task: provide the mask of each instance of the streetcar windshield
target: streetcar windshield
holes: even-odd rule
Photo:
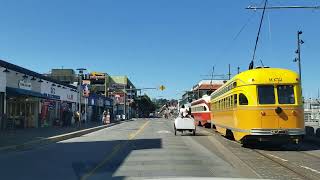
[[[261,86],[258,86],[258,98],[259,104],[275,104],[275,99],[274,86],[272,85],[265,85]]]
[[[295,100],[294,91],[293,85],[279,85],[278,87],[277,85],[278,97],[279,104],[295,104]]]

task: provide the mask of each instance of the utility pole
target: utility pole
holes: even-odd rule
[[[104,83],[104,87],[105,93],[104,92],[105,97],[106,97],[110,96],[108,94],[107,81],[107,74],[105,73]]]
[[[238,65],[237,70],[238,75],[240,72],[240,67]]]
[[[300,84],[302,84],[301,65],[301,44],[305,43],[304,42],[304,41],[300,39],[300,35],[304,32],[301,31],[298,31],[297,34],[297,48],[296,52],[297,56],[294,60],[294,62],[298,62],[299,74],[299,78]]]
[[[124,90],[123,88],[124,92],[124,119],[126,119],[126,85],[124,85]]]
[[[82,78],[83,72],[87,69],[83,68],[79,68],[77,69],[79,73],[79,82],[78,86],[79,84],[78,90],[79,88],[79,108],[78,106],[79,110],[79,123],[81,127],[81,119],[82,117],[81,106],[82,92],[83,94],[82,89]]]

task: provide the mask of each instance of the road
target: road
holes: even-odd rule
[[[297,147],[285,147],[273,149],[258,148],[254,149],[246,148],[235,142],[228,140],[209,129],[197,128],[197,136],[186,133],[175,136],[173,132],[173,121],[164,119],[137,119],[79,137],[60,142],[23,151],[0,154],[0,179],[66,179],[71,180],[112,179],[133,179],[163,177],[217,177],[291,179],[320,179],[320,148],[314,145],[304,144]]]

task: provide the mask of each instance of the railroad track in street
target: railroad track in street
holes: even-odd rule
[[[259,150],[252,150],[264,157],[281,166],[289,170],[294,173],[300,177],[301,177],[304,179],[317,180],[320,178],[320,174],[317,175],[313,174],[314,173],[316,172],[312,171],[314,169],[309,168],[306,168],[306,166],[302,166],[296,165],[292,163],[291,164],[288,160],[280,158],[280,157],[272,155],[273,154],[268,154],[263,151]],[[306,170],[309,170],[310,172],[314,172],[311,174],[310,173],[306,173]]]
[[[245,163],[246,163],[254,169],[256,169],[258,174],[264,173],[265,172],[259,168],[268,168],[273,167],[273,169],[282,169],[283,172],[279,171],[275,178],[276,179],[305,179],[316,180],[320,179],[320,171],[312,168],[313,167],[320,167],[319,162],[320,164],[320,157],[303,151],[307,150],[300,146],[291,148],[293,147],[278,148],[274,150],[268,151],[261,148],[259,149],[242,147],[240,143],[221,137],[222,135],[210,129],[199,127],[199,128],[218,137],[217,140],[218,140],[225,145],[237,156]],[[248,156],[248,153],[250,153],[251,159],[246,158],[242,156]],[[283,158],[282,156],[286,155],[291,158]],[[265,178],[269,178],[270,174],[263,177]],[[272,162],[268,164],[265,160]],[[257,162],[253,162],[255,158]],[[314,166],[309,165],[314,163]],[[263,167],[257,167],[261,165]],[[284,169],[287,171],[283,171]],[[305,155],[305,157],[302,156]]]

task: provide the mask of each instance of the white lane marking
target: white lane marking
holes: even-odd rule
[[[316,173],[320,174],[320,171],[313,169],[309,167],[303,166],[299,166],[305,169],[309,170]]]
[[[281,160],[281,161],[288,162],[288,160],[281,158],[277,156],[270,154],[266,154],[274,158]]]
[[[170,131],[162,130],[160,131],[159,131],[156,133],[163,134],[170,134],[171,132]]]

